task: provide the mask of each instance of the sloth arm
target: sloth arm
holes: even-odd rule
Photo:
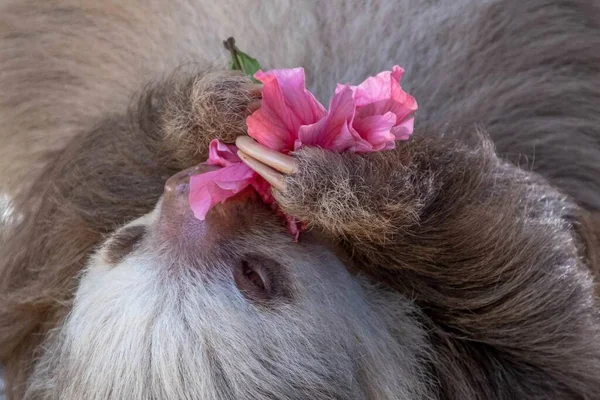
[[[418,304],[431,324],[433,341],[444,342],[447,359],[480,353],[512,366],[507,371],[522,371],[522,382],[548,382],[548,373],[566,393],[583,381],[591,382],[599,357],[596,347],[586,342],[598,332],[590,275],[580,259],[569,217],[573,206],[538,176],[519,169],[499,159],[490,141],[481,134],[470,134],[467,141],[416,134],[412,140],[398,143],[395,150],[364,155],[334,153],[316,148],[304,148],[294,154],[297,172],[283,176],[283,187],[273,193],[284,211],[329,236],[344,247],[351,258],[353,269],[406,295]],[[484,372],[465,365],[465,379],[478,380],[477,374],[486,374],[480,380],[507,380],[499,370]],[[515,378],[515,389],[522,384]]]

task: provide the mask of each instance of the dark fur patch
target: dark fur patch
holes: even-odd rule
[[[117,232],[110,240],[105,250],[107,260],[110,264],[115,265],[128,255],[137,247],[144,238],[147,233],[147,227],[143,225],[136,225],[127,227]]]

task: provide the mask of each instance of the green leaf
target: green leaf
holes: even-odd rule
[[[251,57],[247,54],[238,49],[235,43],[235,39],[231,37],[226,40],[223,43],[226,49],[230,51],[232,58],[230,62],[230,69],[235,70],[239,70],[246,74],[251,76],[254,81],[256,81],[253,76],[261,68],[259,62],[255,59]]]
[[[259,62],[255,59],[238,50],[237,55],[238,62],[241,67],[241,70],[246,74],[252,76],[261,68]]]

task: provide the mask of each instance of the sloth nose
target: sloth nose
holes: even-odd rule
[[[177,173],[169,178],[165,183],[164,192],[165,197],[176,198],[186,196],[189,194],[189,184],[191,176],[207,172],[217,169],[219,168],[217,167],[200,164]]]
[[[163,241],[167,241],[171,243],[181,243],[184,238],[204,236],[206,232],[206,222],[196,219],[189,204],[190,178],[191,176],[211,171],[218,168],[205,165],[198,165],[176,173],[165,182],[158,223],[156,227],[158,235]]]
[[[249,219],[245,215],[254,207],[250,204],[256,202],[257,197],[251,188],[216,206],[208,212],[204,221],[198,220],[194,215],[189,203],[190,181],[191,176],[219,169],[217,166],[199,165],[179,172],[168,179],[165,184],[157,229],[160,239],[181,245],[196,247],[200,243],[206,245],[222,233],[238,229],[244,225],[243,221]]]
[[[179,172],[169,178],[164,185],[161,213],[170,219],[186,217],[192,212],[189,204],[190,180],[192,176],[197,175],[219,169],[219,167],[200,164]]]

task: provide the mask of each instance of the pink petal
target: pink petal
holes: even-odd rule
[[[284,97],[286,105],[292,113],[291,117],[295,127],[298,126],[312,123],[322,118],[326,113],[325,109],[305,87],[305,74],[303,68],[275,70],[262,74],[273,74],[276,76]]]
[[[301,126],[298,135],[298,141],[295,146],[296,149],[300,144],[311,146],[315,146],[340,152],[351,148],[359,138],[349,128],[354,116],[355,105],[353,98],[353,92],[349,87],[345,87],[336,93],[331,100],[328,114],[316,124]]]
[[[262,91],[262,104],[260,108],[247,118],[248,134],[262,144],[277,151],[288,151],[292,149],[296,140],[300,126],[315,123],[327,113],[323,107],[305,87],[305,77],[303,68],[282,70],[272,70],[267,72],[259,71],[255,74],[255,78],[263,83],[264,87]]]
[[[217,139],[213,139],[209,145],[209,157],[205,164],[224,167],[232,165],[232,164],[241,162],[241,159],[237,155],[237,147],[234,145],[228,145],[221,142]]]
[[[375,115],[382,115],[388,112],[393,112],[396,116],[398,122],[402,121],[410,115],[416,110],[416,102],[413,102],[413,98],[404,92],[401,92],[404,94],[400,97],[406,97],[401,99],[393,98],[380,100],[363,106],[357,107],[356,118],[362,118]]]
[[[190,177],[190,185],[189,202],[196,218],[203,221],[210,208],[215,205],[224,201],[240,192],[250,185],[256,178],[256,173],[251,169],[242,163],[238,163],[219,169]]]
[[[399,66],[398,65],[394,65],[392,69],[391,75],[393,79],[399,83],[400,83],[402,77],[403,77],[405,70]]]
[[[221,166],[221,169],[191,176],[190,183],[189,203],[197,219],[203,220],[210,209],[215,205],[224,201],[240,192],[251,185],[257,192],[266,204],[273,204],[274,200],[272,196],[270,184],[243,163],[237,155],[237,147],[233,145],[227,145],[214,138],[209,145],[209,158],[205,163],[209,165]]]
[[[373,77],[368,78],[360,85],[352,88],[355,92],[355,99],[357,106],[355,121],[358,121],[364,118],[377,115],[383,115],[388,112],[393,112],[396,116],[396,126],[399,126],[417,110],[418,106],[414,98],[402,90],[400,83],[404,70],[398,66],[394,66],[392,70],[383,72]],[[405,133],[408,125],[392,130],[399,141],[408,137]],[[412,133],[412,128],[409,134]]]
[[[355,120],[352,126],[358,133],[362,139],[370,145],[368,146],[362,146],[355,149],[355,151],[362,152],[368,152],[379,151],[385,148],[393,148],[395,140],[397,140],[396,136],[392,133],[392,129],[396,123],[396,115],[391,112],[388,112],[383,115],[375,115]]]
[[[368,78],[359,85],[351,88],[353,88],[356,94],[355,99],[358,107],[364,106],[384,99],[388,99],[392,98],[392,93],[394,84],[399,85],[400,80],[404,73],[404,70],[398,66],[394,66],[392,71],[385,71],[380,73],[375,76]]]
[[[403,121],[392,128],[392,133],[396,138],[396,140],[407,140],[413,132],[414,126],[414,117],[409,117]]]

